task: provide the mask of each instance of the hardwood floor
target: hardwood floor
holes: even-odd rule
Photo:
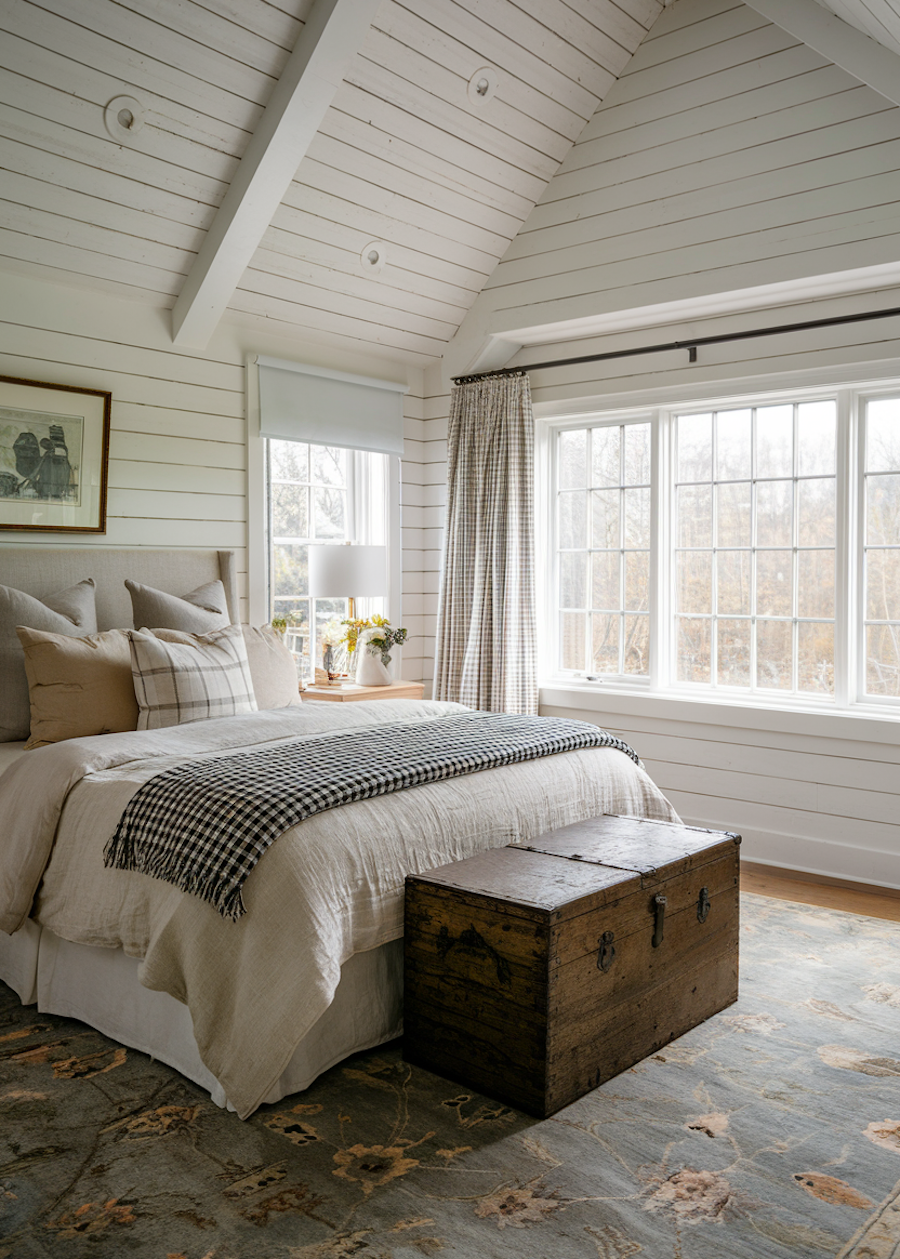
[[[776,898],[845,911],[900,923],[900,890],[887,889],[863,884],[845,884],[835,879],[783,870],[776,867],[747,862],[741,862],[741,890]]]

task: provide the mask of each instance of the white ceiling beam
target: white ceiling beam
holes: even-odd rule
[[[380,0],[316,0],[306,22],[190,270],[172,312],[173,343],[200,349],[205,348],[290,184],[369,29]]]
[[[900,58],[895,53],[824,8],[814,0],[745,0],[750,7],[895,104],[900,104]]]

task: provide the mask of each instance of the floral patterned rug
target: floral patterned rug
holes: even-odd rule
[[[538,1121],[403,1062],[397,1043],[357,1057],[333,1069],[306,1092],[264,1108],[243,1124],[173,1071],[73,1021],[34,1013],[0,984],[0,1259],[423,1259],[724,1259],[838,1259],[896,1259],[900,1252],[900,925],[748,895],[743,897],[741,1001],[547,1121]]]

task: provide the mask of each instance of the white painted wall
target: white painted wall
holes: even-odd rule
[[[399,380],[411,385],[406,400],[408,459],[403,461],[401,495],[410,514],[417,510],[420,493],[422,386],[419,370],[348,352],[343,345],[331,350],[320,340],[316,346],[224,320],[206,352],[171,348],[169,311],[19,276],[5,275],[0,290],[0,374],[112,391],[112,403],[107,530],[104,535],[0,531],[1,546],[211,547],[235,550],[243,615],[248,615],[248,442],[245,415],[245,362],[248,355],[261,353]],[[404,676],[421,677],[421,622],[413,623]],[[403,530],[411,553],[406,562],[415,572],[421,550],[416,517]]]

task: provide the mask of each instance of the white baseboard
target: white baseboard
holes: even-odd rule
[[[796,872],[836,878],[849,883],[858,883],[900,890],[900,857],[894,853],[770,831],[745,829],[740,831],[742,838],[741,859]],[[681,815],[685,824],[712,829],[722,829],[721,825],[709,820]]]

